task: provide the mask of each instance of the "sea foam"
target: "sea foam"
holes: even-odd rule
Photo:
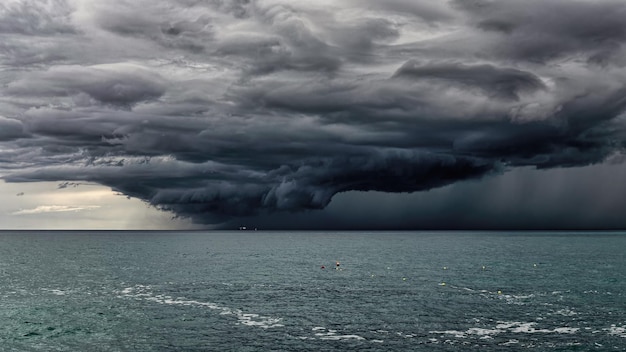
[[[514,322],[498,321],[496,326],[493,328],[479,328],[473,327],[464,331],[456,330],[428,331],[432,334],[449,335],[459,338],[466,338],[472,336],[481,336],[481,338],[488,338],[503,333],[522,333],[526,334],[535,333],[544,333],[573,334],[577,332],[580,328],[563,327],[559,327],[552,329],[539,329],[535,327],[537,323],[533,322]]]
[[[125,288],[118,292],[118,297],[123,298],[132,298],[156,303],[160,304],[203,307],[209,309],[219,311],[219,315],[231,315],[237,318],[238,324],[249,326],[259,327],[265,329],[282,327],[285,325],[278,323],[283,319],[259,315],[254,313],[245,313],[239,309],[234,309],[216,304],[211,302],[205,302],[194,300],[190,300],[183,297],[173,297],[161,294],[155,294],[150,290],[150,286],[136,285],[137,286]]]

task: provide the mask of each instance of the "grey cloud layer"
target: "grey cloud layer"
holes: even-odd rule
[[[470,89],[474,88],[483,90],[485,94],[501,98],[519,100],[518,93],[525,91],[534,91],[545,87],[539,78],[531,73],[509,68],[498,68],[488,64],[469,66],[458,64],[449,64],[421,65],[414,61],[410,61],[405,64],[395,73],[394,77],[409,77],[426,80],[430,79],[447,81],[453,84],[455,83],[463,86],[462,88]]]
[[[10,95],[44,97],[63,97],[68,96],[73,97],[76,105],[80,105],[81,93],[101,103],[124,106],[160,97],[165,92],[166,88],[164,83],[155,72],[149,72],[141,67],[120,65],[101,65],[88,67],[67,65],[54,67],[43,73],[26,74],[24,78],[13,82],[8,85],[6,91]],[[87,105],[91,105],[91,102],[83,102]]]
[[[14,0],[0,9],[0,65],[0,168],[5,181],[94,181],[199,222],[219,222],[236,215],[324,208],[336,193],[350,191],[414,192],[500,172],[519,166],[553,167],[593,164],[623,150],[625,138],[626,84],[624,53],[626,4],[616,1],[382,1],[313,2],[270,0],[221,2],[182,0],[93,2],[50,0],[31,7],[31,1]]]

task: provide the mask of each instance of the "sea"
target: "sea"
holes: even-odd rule
[[[0,351],[527,351],[626,351],[626,232],[413,232],[195,231],[191,232],[115,231],[4,231],[0,233]]]

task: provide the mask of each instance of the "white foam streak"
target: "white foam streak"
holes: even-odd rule
[[[553,313],[555,314],[570,317],[579,314],[574,311],[569,309],[561,309]]]
[[[550,333],[569,334],[573,334],[577,332],[580,328],[558,327],[552,330],[548,329],[538,329],[534,327],[537,323],[533,322],[498,322],[496,329],[507,330],[514,333]]]
[[[357,335],[329,335],[331,336],[326,336],[320,337],[320,340],[336,340],[334,341],[341,340],[364,340],[366,339],[362,337]]]
[[[510,339],[510,340],[504,343],[500,344],[500,345],[504,346],[508,346],[518,344],[519,342],[519,340],[515,339]]]
[[[315,332],[314,334],[315,338],[306,338],[309,339],[330,340],[337,341],[358,340],[359,341],[366,340],[364,337],[354,334],[337,335],[337,330],[331,329],[327,329],[323,327],[318,326],[311,329]],[[370,342],[382,343],[382,340],[373,340]]]
[[[41,290],[49,292],[52,294],[60,296],[66,295],[69,292],[67,291],[66,291],[58,289],[54,289],[42,288]]]
[[[608,328],[602,330],[608,331],[609,336],[610,335],[617,336],[622,338],[626,338],[626,327],[624,326],[619,326],[619,327],[614,324],[613,324]]]
[[[507,322],[499,321],[497,325],[493,329],[479,328],[470,328],[465,331],[454,330],[434,331],[428,331],[432,334],[451,335],[458,338],[465,338],[469,336],[482,336],[481,339],[488,339],[498,334],[507,332],[512,333],[522,333],[526,334],[535,333],[547,333],[570,334],[575,334],[580,328],[562,327],[558,327],[551,330],[549,329],[539,329],[535,328],[536,322]]]
[[[210,302],[205,302],[185,299],[184,297],[179,297],[175,298],[170,296],[158,294],[156,295],[148,291],[150,288],[149,286],[137,285],[138,286],[126,288],[120,291],[118,297],[139,299],[160,304],[190,306],[202,307],[218,311],[220,315],[232,315],[236,317],[239,324],[258,327],[266,329],[285,326],[280,324],[281,318],[277,318],[262,316],[258,314],[250,313],[245,313],[238,309],[233,309]]]

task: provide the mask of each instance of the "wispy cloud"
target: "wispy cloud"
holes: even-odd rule
[[[72,212],[77,212],[89,210],[93,210],[101,207],[97,205],[81,205],[77,206],[59,205],[41,205],[31,209],[25,209],[14,212],[13,215],[29,215],[47,213]]]

